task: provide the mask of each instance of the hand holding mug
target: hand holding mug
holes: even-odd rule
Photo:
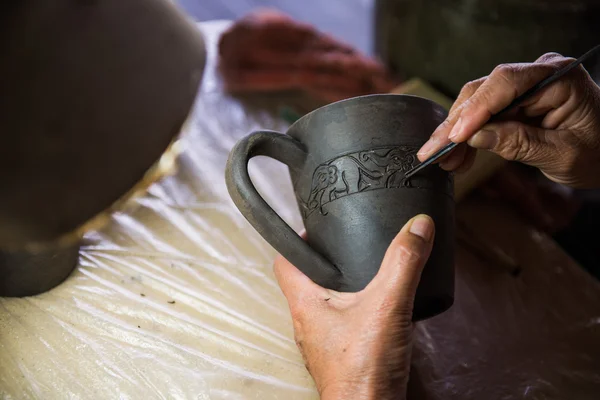
[[[389,246],[378,273],[364,290],[354,293],[344,293],[320,287],[281,256],[275,262],[275,273],[281,288],[288,301],[294,325],[295,338],[322,399],[402,399],[406,394],[406,387],[409,375],[413,331],[412,314],[415,295],[422,271],[432,249],[435,229],[431,217],[420,215],[408,221]]]

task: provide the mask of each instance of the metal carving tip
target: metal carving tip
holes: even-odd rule
[[[427,159],[411,169],[405,175],[405,179],[409,179],[416,174],[442,157],[447,154],[455,148],[459,144],[451,142],[435,153]]]

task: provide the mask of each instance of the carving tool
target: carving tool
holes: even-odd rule
[[[597,54],[600,50],[600,45],[598,45],[587,52],[571,63],[560,69],[552,75],[539,82],[524,93],[516,98],[506,107],[498,113],[492,116],[488,121],[488,123],[520,104],[524,100],[537,93],[549,85],[553,83],[591,57]],[[435,153],[427,159],[410,170],[404,175],[407,180],[428,166],[432,164],[453,150],[459,143],[451,142]]]

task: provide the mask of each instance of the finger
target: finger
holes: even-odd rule
[[[464,173],[471,169],[475,162],[477,154],[477,150],[476,149],[471,147],[467,147],[467,151],[464,159],[462,164],[457,167],[454,171],[455,173],[459,174]]]
[[[313,69],[325,71],[330,71],[351,76],[363,76],[382,75],[386,73],[385,67],[377,61],[358,54],[349,54],[333,52],[326,52],[310,51],[298,55],[299,66],[305,67],[309,69]]]
[[[285,68],[305,70],[316,70],[320,72],[332,72],[349,76],[368,77],[386,74],[385,66],[375,60],[359,54],[350,54],[339,52],[317,50],[309,48],[307,43],[307,48],[301,49],[282,49],[270,47],[255,46],[238,49],[228,53],[224,51],[220,59],[221,64],[229,65],[233,67],[243,66],[264,69],[281,69]]]
[[[447,137],[447,134],[445,134],[446,126],[450,123],[446,121],[438,127],[439,130],[434,131],[434,132],[425,144],[418,150],[417,154],[417,158],[422,162],[429,158],[432,155],[450,142]]]
[[[566,58],[562,55],[558,53],[554,52],[548,52],[539,57],[535,62],[536,63],[548,63],[556,61],[561,61],[565,59]]]
[[[224,82],[228,91],[237,92],[260,91],[273,91],[295,89],[297,85],[295,84],[296,77],[294,72],[290,71],[258,70],[239,68],[229,68],[222,66],[220,70],[224,78]]]
[[[282,256],[278,256],[274,264],[274,270],[277,281],[283,293],[287,300],[293,318],[297,318],[306,313],[314,313],[314,310],[319,308],[320,303],[325,299],[329,297],[327,289],[319,286]]]
[[[361,95],[363,93],[359,93],[355,91],[333,90],[330,88],[313,87],[305,89],[305,92],[316,99],[330,103],[338,101],[347,99]]]
[[[262,91],[300,89],[310,87],[325,87],[333,91],[360,92],[362,88],[360,83],[345,76],[323,72],[303,70],[279,69],[273,69],[229,68],[223,67],[220,72],[223,74],[227,90],[240,92],[245,91]]]
[[[314,38],[311,44],[311,48],[317,50],[324,51],[341,52],[347,54],[356,54],[357,50],[351,46],[330,35],[321,32],[319,35]]]
[[[441,168],[447,171],[453,171],[460,166],[464,162],[466,155],[468,147],[464,144],[460,144],[454,151],[450,153],[447,158],[440,162],[439,164]]]
[[[551,110],[557,108],[561,105],[570,97],[571,93],[569,89],[572,85],[571,79],[561,79],[548,87],[547,89],[541,91],[520,103],[525,107],[524,114],[533,117],[545,114]],[[554,72],[575,60],[569,57],[565,57],[557,53],[550,52],[543,55],[534,62],[544,64],[554,68]],[[589,75],[583,66],[580,65],[569,72],[569,75],[578,75],[581,80],[585,81]]]
[[[475,93],[488,78],[487,76],[471,81],[464,85],[459,94],[457,98],[453,104],[450,110],[449,115],[454,113],[459,107]]]
[[[459,115],[449,134],[448,138],[455,143],[460,143],[466,141],[473,135],[494,115],[500,112],[519,96],[539,82],[551,75],[562,65],[569,60],[549,63],[517,64],[506,64],[498,66],[470,99],[461,106]],[[541,92],[545,92],[554,85],[550,85]],[[544,95],[540,92],[539,96]]]
[[[283,293],[291,307],[299,302],[298,298],[316,297],[322,297],[328,293],[327,289],[320,286],[314,282],[286,259],[282,255],[278,255],[275,260],[273,269],[277,281]],[[299,235],[303,240],[306,240],[306,232],[302,231]]]
[[[365,294],[372,293],[378,296],[384,293],[393,292],[398,294],[395,298],[406,301],[412,305],[422,270],[431,252],[435,233],[434,221],[427,215],[419,215],[408,221],[389,246],[378,273],[364,290]]]
[[[433,133],[430,138],[421,148],[418,152],[417,155],[420,161],[424,161],[430,156],[450,142],[448,135],[459,114],[457,111],[466,100],[472,96],[488,77],[484,77],[468,83],[463,87],[452,107],[447,118]],[[439,162],[444,161],[441,158]]]
[[[556,162],[554,163],[562,162],[556,154],[556,149],[560,147],[560,132],[555,131],[551,132],[515,121],[506,121],[508,122],[494,123],[486,125],[472,137],[468,140],[468,144],[474,148],[492,151],[507,160],[512,161],[518,161],[539,168],[545,168],[549,167],[549,163]]]
[[[303,45],[310,39],[318,36],[318,32],[309,24],[299,22],[294,20],[289,16],[274,10],[262,10],[250,14],[240,20],[234,25],[241,34],[258,36],[263,43],[266,42],[281,48],[290,48],[295,45]]]
[[[317,32],[309,25],[295,23],[292,19],[283,14],[277,15],[271,12],[261,12],[249,14],[238,21],[225,31],[219,40],[219,51],[221,55],[226,54],[232,54],[235,50],[242,51],[247,48],[249,44],[255,44],[249,48],[254,48],[257,43],[264,47],[265,46],[278,47],[284,49],[290,49],[296,46],[302,46],[309,40],[317,36]]]

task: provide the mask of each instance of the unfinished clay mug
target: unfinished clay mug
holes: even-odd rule
[[[454,301],[454,208],[452,175],[435,165],[427,168],[407,181],[404,173],[418,163],[416,153],[446,116],[446,112],[440,105],[423,98],[405,95],[369,95],[345,100],[322,107],[301,118],[290,127],[287,134],[265,131],[254,132],[237,143],[230,154],[226,171],[227,188],[236,206],[257,231],[283,256],[319,285],[339,291],[355,292],[363,289],[377,273],[387,248],[405,223],[415,215],[423,213],[432,217],[436,225],[436,237],[432,253],[424,269],[415,299],[413,320],[426,319],[447,310]],[[261,155],[271,157],[288,166],[300,210],[307,233],[307,241],[299,237],[260,196],[250,180],[247,164],[250,158]]]

